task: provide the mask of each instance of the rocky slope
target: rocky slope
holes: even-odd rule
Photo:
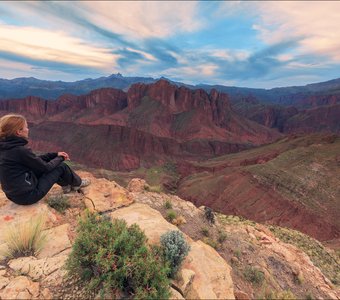
[[[95,298],[96,294],[88,294],[81,283],[64,278],[65,272],[62,267],[70,251],[75,235],[75,228],[78,217],[86,207],[111,217],[124,219],[128,224],[137,223],[145,232],[150,243],[158,243],[160,235],[169,230],[181,230],[192,249],[185,260],[177,279],[172,282],[172,298],[219,299],[281,298],[285,296],[300,298],[339,299],[339,289],[329,279],[336,283],[334,263],[327,266],[329,273],[319,269],[305,252],[294,246],[283,242],[266,227],[255,223],[221,215],[215,215],[215,224],[209,223],[205,217],[204,209],[196,207],[191,203],[174,196],[147,192],[147,186],[144,180],[135,179],[130,182],[128,189],[124,189],[115,182],[100,178],[95,178],[89,173],[80,172],[80,174],[91,178],[92,184],[80,193],[73,193],[66,195],[71,204],[71,208],[66,210],[65,214],[58,213],[44,202],[51,197],[60,196],[61,190],[57,185],[52,189],[45,199],[34,205],[25,207],[12,204],[1,194],[0,201],[1,209],[0,213],[1,223],[0,248],[5,248],[4,233],[8,230],[8,226],[25,221],[40,214],[44,214],[48,219],[46,231],[49,237],[45,246],[38,257],[22,257],[10,260],[4,260],[0,265],[0,299],[39,299],[54,298],[73,299],[86,297]],[[171,206],[177,217],[172,224],[165,220]],[[322,247],[323,255],[336,259],[335,253]]]
[[[335,136],[312,135],[307,137],[291,137],[270,145],[220,157],[203,162],[191,164],[178,169],[182,176],[179,182],[178,193],[181,197],[191,200],[197,205],[207,205],[223,213],[238,215],[260,222],[266,222],[299,230],[324,242],[328,241],[340,246],[339,199],[339,161],[340,139]]]

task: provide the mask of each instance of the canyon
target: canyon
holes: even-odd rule
[[[30,128],[30,145],[33,150],[44,152],[53,151],[67,151],[73,161],[87,167],[117,171],[123,177],[122,172],[132,172],[157,166],[161,168],[169,163],[174,165],[175,174],[168,176],[159,175],[159,184],[198,205],[207,205],[216,211],[242,216],[259,222],[279,225],[299,230],[335,247],[339,248],[340,225],[338,221],[339,211],[339,179],[338,163],[340,159],[338,153],[340,125],[338,121],[340,112],[338,96],[306,96],[294,106],[289,102],[282,104],[259,101],[256,96],[243,96],[236,101],[235,95],[229,95],[214,89],[191,89],[162,79],[152,83],[134,83],[126,91],[113,88],[101,88],[82,95],[64,94],[55,100],[49,100],[35,96],[0,100],[0,116],[9,113],[22,113],[27,117]]]

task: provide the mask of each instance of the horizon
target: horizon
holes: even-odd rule
[[[0,80],[5,80],[26,79],[34,79],[44,81],[58,82],[60,81],[66,83],[73,83],[78,81],[89,80],[95,80],[100,78],[103,77],[107,78],[111,76],[122,76],[123,78],[127,78],[140,77],[138,76],[124,76],[124,75],[120,73],[116,73],[116,74],[113,73],[107,76],[102,76],[94,78],[85,78],[77,80],[72,81],[56,80],[52,80],[40,79],[32,76],[28,77],[18,77],[10,79],[4,78],[0,78]],[[252,89],[257,89],[270,90],[280,88],[284,88],[303,87],[308,85],[324,83],[331,81],[340,79],[340,78],[334,78],[329,80],[320,82],[314,82],[308,83],[304,85],[300,85],[284,86],[280,87],[264,88],[255,88],[244,86],[229,86],[221,85],[221,86],[233,88]],[[221,84],[210,84],[208,83],[203,82],[193,85],[193,86],[198,88],[200,85],[217,86]],[[163,79],[169,81],[173,81],[170,79],[162,76],[158,78],[149,77],[157,81]],[[186,85],[192,85],[185,82],[175,82],[176,85],[176,83],[180,83]],[[146,78],[148,77],[143,77]]]
[[[7,1],[0,3],[0,37],[2,41],[0,48],[0,77],[9,80],[17,78],[32,77],[41,80],[73,82],[89,78],[107,77],[119,73],[134,77],[166,78],[170,80],[193,85],[203,84],[266,89],[304,85],[332,80],[340,77],[340,40],[333,38],[340,35],[340,2],[328,1],[291,1],[287,2],[237,1],[191,1],[187,2],[157,1],[110,2],[102,1],[75,1],[69,2],[47,1],[23,2]]]

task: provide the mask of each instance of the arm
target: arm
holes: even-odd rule
[[[37,156],[39,157],[46,162],[48,162],[57,157],[58,155],[58,153],[47,153],[45,154]]]
[[[23,164],[29,168],[35,173],[43,173],[48,172],[52,170],[60,164],[65,159],[61,156],[57,156],[48,162],[44,161],[41,157],[35,155],[31,150],[24,147],[21,147],[19,155],[22,163]]]

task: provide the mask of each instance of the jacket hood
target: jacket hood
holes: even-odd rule
[[[11,149],[18,146],[23,146],[27,144],[29,142],[24,138],[16,136],[11,136],[1,139],[0,140],[0,151],[7,150]]]

